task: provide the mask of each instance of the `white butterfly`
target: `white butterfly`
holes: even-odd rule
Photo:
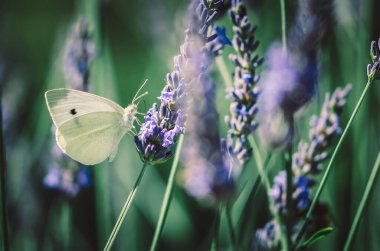
[[[134,123],[136,120],[136,114],[138,114],[136,101],[147,94],[147,92],[137,96],[143,85],[142,85],[130,104],[125,109],[108,99],[89,93],[76,90],[63,88],[50,90],[45,93],[46,102],[49,112],[56,127],[56,140],[58,145],[62,151],[73,159],[85,165],[94,165],[103,161],[108,157],[111,162],[117,153],[119,143],[124,135],[134,129]]]

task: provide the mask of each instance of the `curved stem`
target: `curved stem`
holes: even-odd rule
[[[184,135],[182,133],[179,138],[178,144],[173,162],[170,173],[165,193],[159,216],[158,222],[156,227],[152,243],[149,251],[153,251],[157,249],[158,242],[161,236],[167,216],[171,202],[174,185],[174,181],[175,177],[178,167],[179,159],[184,139]]]
[[[108,251],[110,250],[117,235],[121,226],[130,207],[133,201],[140,184],[140,183],[145,172],[147,166],[148,166],[147,162],[144,162],[141,170],[135,184],[126,201],[123,207],[116,223],[113,229],[104,249],[104,251]]]
[[[298,235],[295,242],[295,246],[297,246],[302,238],[304,233],[305,233],[306,227],[310,219],[314,209],[317,203],[323,189],[325,185],[330,172],[334,161],[338,151],[339,150],[352,123],[367,93],[369,88],[373,82],[373,78],[369,77],[366,85],[356,105],[346,126],[339,140],[335,149],[334,150],[325,172],[319,186],[308,211],[304,222]]]
[[[287,49],[286,29],[286,17],[285,4],[285,0],[280,0],[281,10],[281,19],[282,37],[282,42],[284,51],[288,50]]]
[[[376,179],[377,178],[380,165],[380,151],[377,156],[377,158],[366,186],[364,194],[361,200],[357,211],[355,215],[354,220],[352,225],[346,242],[344,247],[344,251],[348,251],[349,250],[352,243],[353,238],[356,232],[357,228],[365,210],[369,200],[369,198],[372,193]]]

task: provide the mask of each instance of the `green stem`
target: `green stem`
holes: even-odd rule
[[[285,4],[285,0],[280,0],[281,10],[281,19],[282,37],[282,42],[284,51],[288,50],[287,49],[286,29],[286,15]]]
[[[155,231],[152,243],[149,251],[153,251],[157,249],[158,243],[161,236],[170,206],[173,192],[174,185],[174,181],[178,167],[178,166],[180,155],[182,148],[184,139],[184,135],[182,134],[179,138],[178,144],[175,155],[172,165],[167,185],[163,201],[161,208],[159,217],[157,225]]]
[[[221,217],[222,206],[219,203],[218,210],[215,216],[214,229],[214,234],[211,247],[211,250],[214,251],[220,250],[219,247],[219,232]]]
[[[11,248],[9,247],[8,228],[8,220],[7,199],[7,174],[6,159],[6,155],[3,137],[3,132],[2,123],[0,123],[0,144],[1,150],[0,154],[1,158],[0,177],[1,186],[0,184],[1,194],[1,207],[2,229],[2,234],[3,250],[7,251]],[[2,118],[2,106],[0,103],[0,118]],[[0,95],[2,95],[2,91],[0,91]]]
[[[286,190],[286,206],[287,210],[286,223],[286,230],[287,244],[288,244],[287,249],[291,251],[292,243],[292,238],[291,240],[292,233],[292,229],[293,221],[292,223],[293,212],[292,207],[293,209],[292,202],[293,186],[292,181],[293,177],[292,166],[292,139],[289,144],[286,158],[286,162],[285,166],[287,178],[286,183],[287,183]]]
[[[227,87],[232,87],[233,85],[231,76],[225,63],[225,61],[222,55],[216,57],[216,64],[220,73],[221,73],[224,82],[226,86]]]
[[[238,222],[239,227],[238,236],[238,242],[241,243],[243,242],[243,234],[247,232],[247,228],[251,223],[252,214],[251,212],[256,205],[254,204],[254,200],[260,189],[261,185],[261,179],[259,174],[256,178],[253,186],[248,197],[243,205],[243,209],[239,215],[240,215]],[[271,159],[272,153],[270,152],[266,158],[264,163],[264,167],[267,172],[269,172],[268,166],[269,162]]]
[[[318,188],[315,196],[307,213],[305,220],[297,237],[295,242],[295,246],[297,246],[302,238],[312,214],[315,207],[317,203],[323,189],[325,185],[329,174],[338,151],[339,150],[352,123],[366,95],[368,90],[373,82],[373,77],[369,77],[366,85],[356,105],[346,126],[334,150],[325,172]]]
[[[348,251],[349,250],[352,243],[353,238],[357,230],[357,228],[369,201],[369,198],[372,193],[376,179],[377,178],[380,165],[380,152],[379,152],[367,184],[362,198],[359,205],[358,209],[355,215],[354,220],[352,225],[346,242],[344,247],[344,251]]]
[[[231,214],[231,207],[228,205],[226,205],[226,215],[228,230],[229,230],[230,240],[231,241],[233,250],[237,250],[238,249],[235,232],[234,229]]]
[[[144,162],[142,168],[134,186],[127,199],[124,205],[116,223],[113,229],[104,249],[104,251],[108,251],[110,250],[117,235],[126,215],[133,201],[140,184],[140,183],[145,172],[147,166],[148,166],[147,162]]]
[[[282,226],[280,215],[279,215],[274,203],[273,199],[269,194],[271,187],[269,180],[265,171],[263,162],[256,142],[252,134],[248,138],[251,145],[253,149],[253,154],[256,161],[257,166],[259,174],[264,185],[272,214],[273,214],[275,220],[279,226]],[[288,247],[287,240],[283,233],[283,231],[280,231],[280,236],[281,246],[285,248],[287,248]]]

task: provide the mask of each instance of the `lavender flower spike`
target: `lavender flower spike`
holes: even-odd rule
[[[260,131],[267,144],[274,147],[286,144],[291,137],[293,131],[289,123],[294,115],[314,94],[314,81],[304,77],[303,68],[300,68],[300,62],[293,57],[289,52],[285,51],[278,45],[274,45],[269,51],[267,57],[268,70],[263,75],[261,86],[262,90],[261,101],[260,121],[261,127]]]
[[[180,47],[181,54],[174,57],[174,71],[168,74],[166,80],[166,84],[159,97],[161,105],[154,104],[148,111],[144,122],[135,138],[136,147],[142,161],[146,161],[152,164],[164,162],[173,155],[172,150],[179,135],[184,132],[184,125],[186,118],[186,104],[185,99],[186,94],[185,89],[200,77],[199,76],[206,71],[208,66],[207,59],[205,60],[198,56],[204,54],[202,51],[207,51],[207,44],[217,37],[213,34],[208,36],[211,24],[215,18],[217,7],[223,2],[218,0],[208,0],[206,1],[196,0],[192,2],[190,22],[188,28],[185,32],[185,43]]]
[[[292,168],[295,175],[314,175],[320,172],[320,166],[323,161],[327,159],[328,155],[326,151],[334,139],[341,134],[340,119],[344,106],[346,102],[346,98],[352,89],[352,85],[348,84],[344,89],[337,88],[332,95],[326,94],[325,99],[320,116],[313,115],[310,120],[310,132],[309,134],[310,144],[303,141],[299,142],[298,151],[293,154],[292,163]]]
[[[63,68],[64,74],[66,81],[70,87],[77,90],[88,91],[89,77],[89,73],[90,65],[96,53],[94,43],[91,41],[87,23],[84,19],[80,19],[75,25],[69,40],[68,40],[66,44],[64,57]]]
[[[227,89],[227,98],[231,100],[230,110],[231,114],[225,117],[225,121],[229,129],[226,141],[227,146],[231,155],[242,165],[249,159],[252,154],[252,149],[248,142],[247,137],[257,128],[258,124],[255,118],[258,110],[257,105],[257,100],[259,92],[257,86],[259,78],[256,74],[256,70],[264,60],[254,55],[259,43],[255,38],[255,33],[256,27],[252,26],[248,19],[246,7],[240,0],[233,0],[230,15],[233,25],[234,36],[232,43],[236,53],[229,56],[235,66],[234,77],[234,86]]]
[[[84,19],[80,19],[74,26],[64,49],[64,55],[63,70],[67,87],[83,91],[89,91],[90,64],[95,56],[95,44],[91,41],[87,23]],[[48,171],[43,182],[45,186],[50,189],[54,189],[62,192],[71,199],[79,193],[81,189],[90,186],[90,177],[89,168],[78,163],[69,158],[54,144],[52,148],[52,157],[51,161],[48,165]],[[53,125],[52,132],[55,135],[55,128]]]
[[[203,75],[197,82],[194,82],[191,91],[191,106],[188,117],[187,126],[188,131],[183,152],[183,160],[184,168],[180,177],[183,185],[189,194],[203,202],[211,203],[216,200],[223,200],[227,199],[233,194],[235,186],[231,172],[231,166],[225,153],[221,145],[218,130],[218,117],[215,105],[215,86],[211,79],[207,75]]]
[[[376,41],[372,41],[371,43],[370,52],[371,58],[373,63],[368,65],[367,68],[367,73],[368,77],[378,79],[380,79],[380,37],[379,39],[376,43]]]
[[[298,152],[293,153],[292,160],[293,184],[292,203],[293,207],[291,211],[293,212],[294,220],[292,228],[292,234],[298,233],[297,228],[299,222],[304,217],[310,206],[312,198],[311,195],[311,190],[315,183],[315,177],[320,171],[322,162],[327,159],[328,155],[327,150],[332,144],[333,139],[339,136],[341,132],[340,125],[340,119],[347,96],[351,90],[351,84],[342,89],[338,87],[332,95],[327,94],[319,117],[312,115],[310,126],[310,144],[303,141],[299,142]],[[273,186],[269,193],[275,203],[275,210],[278,210],[281,217],[286,217],[287,213],[286,200],[287,192],[286,171],[281,171],[275,176]],[[256,232],[256,236],[261,246],[264,247],[278,247],[279,241],[272,243],[275,239],[269,237],[275,234],[268,232],[274,227],[268,228],[269,224],[277,224],[274,222],[269,222],[264,228]],[[315,212],[314,218],[324,219],[326,217]],[[324,213],[328,212],[324,209]],[[267,250],[273,250],[269,248]]]

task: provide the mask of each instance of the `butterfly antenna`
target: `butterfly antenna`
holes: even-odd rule
[[[144,96],[145,96],[149,93],[147,92],[145,92],[140,95],[136,97],[132,100],[132,104],[133,103]]]
[[[142,85],[140,87],[136,93],[132,101],[132,103],[137,100],[143,96],[148,95],[147,94],[147,92],[144,93],[144,95],[143,94],[137,97],[137,96],[141,90],[145,85],[147,83],[148,79],[146,79]]]

